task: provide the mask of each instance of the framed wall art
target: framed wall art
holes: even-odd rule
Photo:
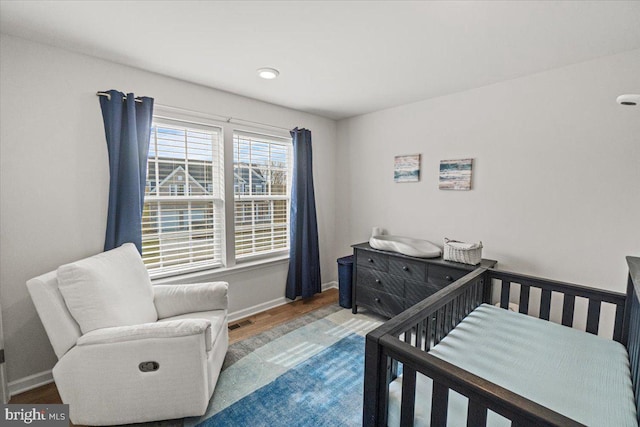
[[[396,156],[394,162],[394,181],[398,183],[411,182],[418,182],[420,178],[420,154],[413,155]]]
[[[440,162],[439,183],[439,189],[444,190],[470,190],[471,188],[472,167],[473,159],[461,159],[457,160],[443,160]]]

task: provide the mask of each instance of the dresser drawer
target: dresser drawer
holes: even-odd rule
[[[388,271],[388,256],[384,254],[366,251],[357,251],[356,256],[356,263],[359,265],[382,271]]]
[[[431,283],[419,282],[414,282],[406,281],[405,284],[405,308],[408,308],[412,306],[437,292],[445,287]]]
[[[401,278],[393,277],[388,274],[371,268],[359,267],[357,270],[357,277],[356,282],[358,287],[362,286],[366,286],[379,291],[383,291],[399,297],[403,297],[404,290],[403,281]]]
[[[428,281],[434,284],[438,285],[445,286],[452,283],[457,280],[469,273],[469,271],[439,266],[431,265],[428,272]]]
[[[356,304],[368,307],[374,311],[387,316],[392,317],[400,313],[404,310],[404,299],[384,292],[365,287],[358,287],[356,294]]]
[[[410,280],[425,281],[427,276],[426,272],[428,267],[424,263],[400,258],[391,258],[389,261],[389,273]]]
[[[477,267],[443,260],[442,257],[434,258],[420,258],[406,256],[395,252],[378,250],[365,243],[353,245],[354,253],[354,271],[352,312],[356,315],[359,303],[376,312],[391,317],[427,298],[466,275]],[[480,266],[486,268],[494,267],[497,261],[482,259]]]

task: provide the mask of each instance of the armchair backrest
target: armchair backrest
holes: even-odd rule
[[[59,290],[56,270],[52,271],[27,281],[27,287],[43,325],[52,345],[56,355],[59,359],[71,348],[75,345],[78,339],[81,335],[81,331],[78,324],[71,315]]]
[[[75,344],[80,336],[93,330],[109,327],[132,325],[158,321],[157,313],[154,303],[154,294],[147,270],[136,247],[130,243],[125,243],[120,247],[61,266],[54,272],[44,274],[28,281],[27,286],[42,322],[56,354],[59,359]]]

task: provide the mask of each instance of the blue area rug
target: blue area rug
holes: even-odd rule
[[[182,420],[182,427],[211,426],[352,426],[361,425],[365,335],[383,323],[384,319],[365,311],[356,315],[336,305],[324,307],[257,335],[230,345],[221,373],[205,414],[200,417],[190,417]]]
[[[362,402],[364,359],[364,338],[357,334],[350,334],[284,373],[271,382],[200,423],[199,426],[356,426],[362,424]]]

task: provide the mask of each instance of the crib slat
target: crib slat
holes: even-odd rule
[[[489,286],[485,286],[485,279],[482,279],[477,282],[477,286],[480,288],[482,297],[482,302],[485,303],[491,303],[492,297],[492,289],[490,285]],[[491,279],[486,279],[489,280]]]
[[[597,335],[598,331],[599,317],[600,317],[601,301],[593,299],[589,299],[587,319],[586,331],[593,334]]]
[[[442,338],[443,316],[443,310],[441,307],[436,313],[436,320],[434,341],[434,345],[438,344]]]
[[[433,316],[429,315],[424,321],[426,326],[425,345],[425,351],[429,351],[431,348],[432,341],[433,335],[432,331],[433,325]]]
[[[430,425],[433,427],[445,427],[446,425],[448,404],[448,389],[449,388],[435,381],[433,383],[431,413],[431,421]]]
[[[511,282],[510,281],[502,280],[501,292],[500,303],[500,307],[504,309],[508,309],[509,299],[510,290],[510,286]]]
[[[613,340],[618,341],[616,342],[621,342],[622,338],[622,333],[624,318],[624,304],[617,304],[616,307],[615,323],[614,324]]]
[[[416,371],[407,365],[403,365],[402,391],[401,404],[401,419],[400,426],[409,426],[414,424],[415,393],[416,391]]]
[[[448,304],[443,307],[443,317],[441,333],[440,340],[444,339],[449,331],[448,332],[449,324],[449,313],[450,305]]]
[[[451,319],[452,323],[452,329],[458,323],[460,314],[459,311],[459,297],[456,297],[452,302],[452,315]]]
[[[447,334],[455,325],[455,321],[457,309],[456,300],[455,298],[449,303],[450,308],[450,312],[448,328]]]
[[[441,339],[444,339],[450,330],[451,305],[449,304],[448,304],[443,307],[443,327],[442,332]]]
[[[636,381],[632,382],[636,385],[636,392],[640,381],[638,381],[638,367],[639,347],[640,342],[637,338],[637,334],[633,334],[633,329],[637,327],[639,319],[638,312],[638,305],[636,300],[635,302],[635,296],[632,302],[632,309],[630,325],[628,348],[629,355],[632,373],[632,378]],[[638,396],[638,393],[635,394]]]
[[[478,402],[470,399],[469,402],[467,416],[467,427],[486,427],[487,417],[487,408],[482,405]]]
[[[638,359],[640,355],[640,341],[638,338],[638,333],[636,331],[640,322],[640,309],[638,300],[636,298],[635,292],[633,292],[631,304],[631,317],[629,327],[629,337],[628,346],[627,346],[631,363],[632,379],[632,383],[636,385],[634,390],[636,402],[636,407],[640,407],[640,378],[638,370]],[[638,411],[638,420],[640,423],[640,411]]]
[[[453,302],[452,300],[451,311],[450,322],[449,333],[456,326],[457,322],[456,318],[457,316],[457,309],[456,300],[454,300]]]
[[[387,373],[388,383],[397,378],[398,376],[398,366],[399,364],[397,360],[389,358],[387,358]]]
[[[467,304],[465,300],[464,303],[462,305],[462,313],[460,313],[460,320],[464,319],[467,315],[469,313],[469,309],[467,308]],[[466,301],[466,298],[463,294],[463,296]]]
[[[422,345],[424,332],[424,322],[422,321],[416,325],[416,336],[415,347],[419,349],[422,349]]]
[[[524,314],[528,314],[529,301],[530,291],[530,286],[522,284],[521,285],[520,295],[519,302],[519,312]]]
[[[545,320],[549,320],[550,315],[551,299],[551,290],[547,289],[543,289],[542,291],[540,307],[540,318]]]
[[[636,407],[640,407],[640,379],[638,373],[638,368],[639,346],[638,333],[635,332],[638,327],[640,320],[638,302],[636,298],[635,290],[634,289],[629,297],[632,298],[630,305],[631,315],[629,325],[629,331],[627,347],[630,359],[632,378],[632,383],[634,384],[634,388]],[[637,417],[640,424],[640,410]]]
[[[464,290],[466,291],[462,293],[460,297],[461,297],[461,303],[463,312],[466,312],[468,304],[467,296],[468,292],[468,291]]]
[[[575,304],[575,296],[573,295],[564,294],[563,308],[562,315],[562,325],[571,327],[573,323],[574,310]]]
[[[472,299],[471,312],[478,304],[478,302],[481,297],[479,294],[477,287],[472,287]]]

